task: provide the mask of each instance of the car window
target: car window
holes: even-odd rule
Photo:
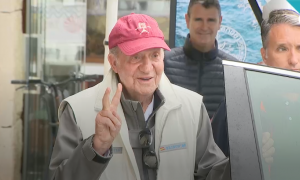
[[[256,135],[257,148],[259,153],[261,169],[265,180],[280,180],[285,179],[294,180],[299,179],[300,175],[300,129],[300,79],[293,78],[259,72],[251,71],[246,70],[246,74],[248,85],[254,122],[254,127]],[[274,154],[270,157],[273,157],[273,162],[268,162],[265,158],[269,155],[266,151],[262,151],[263,148],[268,147],[263,142],[263,138],[267,139],[269,133],[270,137],[274,142],[273,146],[275,150]],[[271,152],[271,148],[269,148],[269,152]]]

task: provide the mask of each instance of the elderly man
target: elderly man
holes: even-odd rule
[[[263,61],[266,65],[275,67],[280,68],[288,69],[296,71],[300,71],[300,17],[298,13],[292,10],[284,9],[280,10],[275,10],[270,13],[268,18],[263,21],[261,27],[261,34],[263,46],[261,49],[261,53]]]
[[[177,86],[171,84],[164,74],[164,50],[171,50],[165,43],[163,34],[155,20],[147,15],[137,14],[131,14],[119,19],[110,34],[109,39],[110,52],[108,58],[112,68],[101,83],[66,99],[61,105],[59,110],[60,126],[50,164],[51,179],[60,180],[70,179],[75,180],[79,179],[124,180],[151,180],[214,179],[228,179],[228,160],[214,142],[209,119],[205,107],[202,102],[202,96]]]

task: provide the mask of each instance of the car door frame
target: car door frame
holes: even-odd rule
[[[231,174],[232,180],[262,180],[264,179],[260,154],[258,148],[257,136],[256,134],[250,96],[248,86],[246,71],[254,71],[288,77],[300,79],[300,73],[296,72],[259,65],[247,63],[223,60],[224,69],[225,91],[226,96],[227,118],[229,146],[231,169]]]

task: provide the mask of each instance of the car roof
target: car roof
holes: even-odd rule
[[[260,72],[267,73],[271,74],[284,76],[291,77],[295,78],[300,79],[300,72],[292,71],[291,70],[283,69],[272,67],[267,66],[258,64],[254,64],[250,63],[233,61],[228,60],[224,60],[222,61],[223,65],[240,67],[248,70],[252,70]]]

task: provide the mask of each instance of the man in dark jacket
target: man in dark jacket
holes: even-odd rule
[[[223,69],[222,60],[236,60],[235,58],[218,49],[218,44],[216,40],[216,36],[221,24],[222,20],[220,5],[218,0],[191,0],[188,7],[188,11],[185,16],[187,27],[191,32],[187,36],[185,43],[183,47],[174,48],[171,52],[165,52],[165,73],[172,83],[194,91],[200,94],[204,97],[203,101],[207,109],[210,118],[211,118],[224,98],[225,94],[224,85]]]

